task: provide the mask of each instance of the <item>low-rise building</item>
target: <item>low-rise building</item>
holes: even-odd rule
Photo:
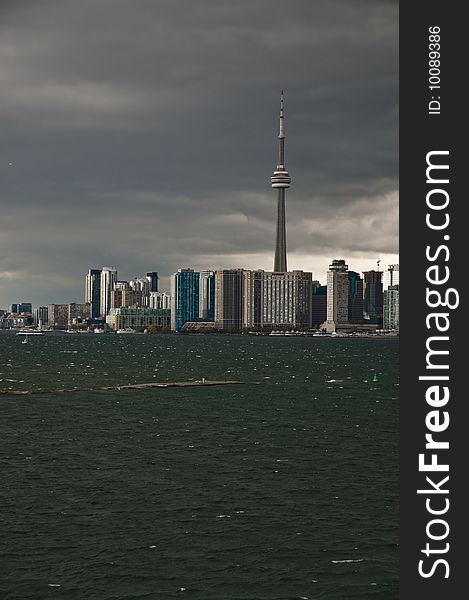
[[[163,329],[169,328],[171,324],[171,311],[168,309],[142,308],[130,308],[122,307],[120,308],[111,308],[106,318],[106,324],[111,328],[116,331],[120,329],[128,329],[143,330],[151,326]]]

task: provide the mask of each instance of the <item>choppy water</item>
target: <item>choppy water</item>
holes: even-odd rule
[[[398,342],[378,340],[224,336],[53,335],[35,338],[23,345],[19,336],[0,334],[0,389],[31,389],[191,379],[242,379],[244,386],[85,393],[53,393],[24,397],[0,396],[1,476],[0,597],[5,600],[47,599],[96,600],[138,599],[187,600],[393,599],[398,597]],[[374,370],[379,374],[379,383],[371,383]]]

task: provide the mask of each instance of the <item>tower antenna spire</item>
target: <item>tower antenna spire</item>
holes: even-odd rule
[[[279,124],[278,147],[278,162],[271,178],[271,186],[278,189],[278,201],[277,224],[275,253],[274,264],[274,272],[287,272],[286,235],[285,198],[285,189],[290,187],[291,178],[285,167],[285,152],[284,99],[284,91],[282,88],[280,98],[280,111]]]

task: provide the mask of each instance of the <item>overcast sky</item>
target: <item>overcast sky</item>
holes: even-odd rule
[[[83,301],[83,277],[89,268],[116,266],[120,280],[158,270],[162,289],[168,289],[168,274],[182,267],[205,268],[236,267],[272,269],[276,211],[276,192],[270,188],[270,177],[276,162],[280,89],[285,88],[286,132],[286,164],[293,180],[287,195],[288,268],[310,270],[322,283],[332,258],[343,258],[357,271],[398,262],[398,2],[377,0],[93,0],[2,0],[0,7],[0,309],[19,300],[40,303]]]

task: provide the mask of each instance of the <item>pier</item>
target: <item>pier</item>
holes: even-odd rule
[[[239,385],[245,383],[241,381],[232,380],[224,381],[203,380],[186,381],[182,382],[145,383],[112,385],[110,386],[81,387],[67,388],[27,390],[0,390],[0,395],[19,395],[23,396],[28,395],[49,394],[79,392],[114,391],[137,390],[142,390],[158,388],[187,387],[202,387],[228,385]]]

